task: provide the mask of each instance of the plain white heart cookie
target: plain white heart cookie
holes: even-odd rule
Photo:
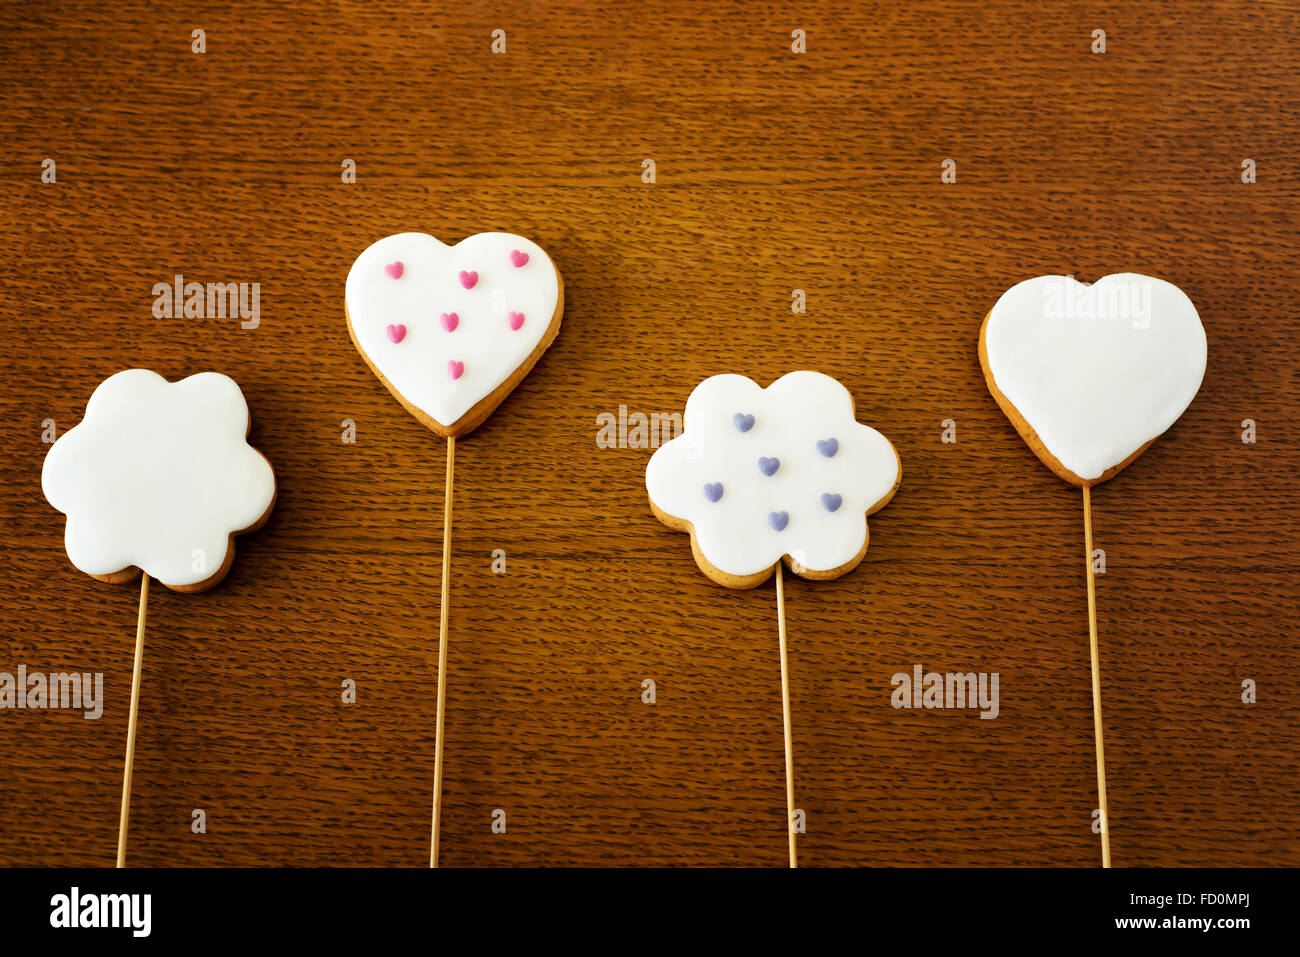
[[[856,421],[852,397],[845,387],[829,376],[809,370],[786,374],[765,389],[744,375],[726,374],[709,377],[695,388],[686,403],[682,433],[656,450],[646,469],[646,485],[653,513],[670,527],[689,532],[697,564],[712,580],[732,588],[751,588],[765,581],[783,559],[797,575],[815,579],[835,578],[854,568],[865,555],[868,542],[867,517],[888,503],[898,486],[902,470],[894,447],[880,432]]]
[[[235,535],[261,527],[269,515],[276,496],[276,480],[269,462],[246,441],[251,415],[236,381],[216,372],[199,373],[174,383],[149,370],[132,368],[103,380],[90,397],[82,421],[57,439],[43,461],[42,487],[49,504],[66,515],[65,544],[70,561],[81,571],[103,580],[119,582],[136,578],[140,570],[175,591],[202,591],[218,583],[232,566]]]
[[[478,426],[528,372],[557,335],[563,308],[563,281],[548,255],[530,239],[507,233],[479,233],[449,247],[431,235],[411,232],[389,236],[370,245],[353,263],[346,282],[346,309],[352,341],[376,375],[414,416],[442,436],[462,436]]]
[[[1107,276],[1089,285],[1067,276],[1043,276],[1021,282],[1004,293],[989,312],[981,329],[979,355],[991,393],[1034,452],[1059,476],[1075,485],[1090,486],[1107,480],[1132,461],[1181,416],[1198,391],[1206,370],[1207,338],[1194,304],[1177,286],[1158,278],[1126,273]]]

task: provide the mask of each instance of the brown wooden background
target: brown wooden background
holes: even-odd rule
[[[391,400],[351,347],[343,320],[343,278],[358,251],[388,232],[420,228],[448,240],[495,228],[534,236],[563,270],[568,310],[555,347],[457,456],[443,855],[445,865],[783,865],[783,772],[773,587],[728,593],[696,570],[687,541],[650,516],[642,482],[648,451],[597,449],[595,418],[603,411],[676,411],[701,377],[734,370],[763,382],[805,366],[839,377],[903,457],[902,490],[873,521],[867,562],[842,580],[787,587],[799,801],[810,817],[800,854],[807,865],[1095,865],[1098,860],[1080,497],[1034,460],[985,390],[976,354],[978,323],[1002,289],[1036,273],[1145,271],[1177,282],[1199,306],[1212,346],[1203,391],[1174,430],[1094,498],[1096,543],[1109,555],[1098,598],[1115,864],[1300,864],[1300,734],[1297,730],[1297,271],[1300,15],[1286,3],[788,4],[442,3],[202,4],[184,13],[146,3],[5,5],[0,36],[0,207],[3,211],[0,669],[105,671],[108,708],[99,722],[71,712],[0,712],[0,861],[9,864],[113,863],[137,592],[78,574],[62,550],[63,519],[41,497],[42,419],[75,425],[95,384],[118,369],[144,365],[172,378],[212,368],[237,378],[254,412],[252,440],[276,466],[281,499],[267,527],[242,541],[230,579],[204,596],[155,591],[150,605],[130,848],[134,865],[420,865],[428,859],[444,445]],[[1000,672],[1002,716],[892,710],[889,676],[920,661],[928,669]],[[235,320],[153,320],[151,286],[178,273],[199,281],[261,282],[262,326],[242,332]],[[358,681],[360,703],[340,704],[342,679]],[[191,809],[207,810],[208,834],[190,834]],[[791,314],[791,289],[807,290],[808,314]],[[494,548],[508,552],[508,575],[489,573]],[[807,30],[808,53],[790,53],[791,29]],[[1243,418],[1258,421],[1258,444],[1239,441]],[[190,53],[191,29],[207,30],[207,54]],[[1243,679],[1259,682],[1258,704],[1240,703]],[[43,158],[57,160],[57,185],[40,183]],[[958,161],[958,184],[939,183],[946,157]],[[958,422],[957,445],[939,442],[944,418]],[[1242,159],[1257,161],[1259,182],[1240,183]],[[1107,30],[1108,53],[1090,53],[1093,29]],[[508,833],[491,834],[492,809],[507,811]],[[639,701],[644,678],[658,683],[657,705]],[[356,445],[339,441],[343,418],[357,421]],[[507,54],[489,52],[495,28],[507,30]],[[358,164],[356,185],[339,182],[345,157]],[[657,184],[640,182],[645,157],[657,161]]]

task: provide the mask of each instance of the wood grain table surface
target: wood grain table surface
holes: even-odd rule
[[[213,368],[240,382],[253,414],[251,440],[275,465],[280,499],[267,526],[241,541],[230,578],[208,594],[151,593],[136,755],[129,862],[147,865],[421,865],[428,861],[445,444],[399,407],[353,350],[343,319],[343,280],[356,254],[385,234],[422,229],[449,241],[496,228],[536,238],[563,271],[567,308],[557,342],[485,425],[457,444],[442,847],[444,865],[784,865],[784,775],[774,587],[728,592],[698,572],[687,541],[650,515],[643,480],[650,449],[599,447],[601,413],[680,411],[693,385],[714,372],[742,372],[764,384],[796,368],[834,375],[902,455],[902,489],[871,521],[871,548],[859,569],[831,583],[786,579],[798,805],[807,812],[803,865],[1095,865],[1099,863],[1080,494],[1037,462],[987,393],[976,354],[979,323],[1002,290],[1034,274],[1139,271],[1175,281],[1197,304],[1211,344],[1204,386],[1174,429],[1093,498],[1095,542],[1108,555],[1097,598],[1115,865],[1300,865],[1300,691],[1296,690],[1300,276],[1297,272],[1300,14],[1295,3],[573,3],[4,4],[0,40],[0,209],[3,213],[0,670],[103,672],[103,717],[67,710],[0,710],[0,863],[113,864],[138,591],[81,575],[63,552],[64,519],[42,497],[43,421],[70,428],[103,377],[139,365],[173,378]],[[913,668],[1000,674],[1000,716],[892,708],[891,676]],[[260,283],[260,320],[153,317],[153,286],[179,274],[196,281]]]

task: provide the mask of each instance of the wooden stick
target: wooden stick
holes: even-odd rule
[[[786,631],[784,609],[782,562],[778,560],[776,570],[776,587],[781,673],[786,776],[787,818],[790,868],[798,867],[797,860],[795,818],[794,773],[787,653]]]
[[[438,853],[441,801],[444,710],[446,679],[448,618],[449,606],[449,565],[451,542],[455,436],[447,439],[447,454],[444,507],[444,530],[442,560],[441,602],[439,641],[438,686],[437,697],[434,785],[430,863],[431,868],[438,867]]]
[[[1086,484],[1083,488],[1083,499],[1085,534],[1085,557],[1087,584],[1094,728],[1102,846],[1102,868],[1110,868],[1109,820],[1106,791],[1098,643],[1096,619],[1096,606],[1091,519],[1090,490]]]
[[[123,786],[121,802],[116,867],[123,868],[125,863],[135,744],[148,594],[149,575],[142,572],[132,683]]]

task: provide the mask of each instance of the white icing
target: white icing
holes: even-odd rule
[[[75,567],[91,575],[109,575],[134,565],[168,586],[194,585],[217,574],[226,556],[231,534],[248,528],[266,513],[275,495],[275,481],[270,465],[245,439],[250,414],[240,388],[230,377],[210,371],[172,383],[150,370],[134,369],[114,374],[99,385],[89,399],[83,420],[58,438],[43,461],[42,488],[50,504],[67,516],[65,542],[68,555]],[[195,550],[201,550],[202,565],[196,562]]]
[[[359,254],[346,280],[346,306],[358,345],[382,375],[402,396],[444,426],[451,426],[474,405],[498,388],[537,347],[557,310],[559,291],[559,275],[546,253],[529,239],[506,233],[480,233],[451,247],[424,233],[403,233],[381,239]],[[389,340],[388,325],[406,325],[406,335],[398,344]],[[478,283],[466,290],[458,279],[461,271],[478,272]],[[441,314],[455,312],[460,323],[449,333],[440,321]],[[448,361],[464,362],[463,374],[455,380],[447,374]],[[509,258],[515,249],[530,256],[527,263],[517,268]],[[395,261],[404,264],[400,278],[393,279],[384,268]],[[510,329],[510,312],[523,312],[525,320],[518,330]]]
[[[995,383],[1057,460],[1081,479],[1095,479],[1168,429],[1180,416],[1197,393],[1206,369],[1207,338],[1194,305],[1182,291],[1169,282],[1136,274],[1112,274],[1088,286],[1065,276],[1042,276],[1019,283],[1001,296],[988,316],[985,339],[988,367]]]
[[[891,443],[877,431],[855,421],[850,393],[834,379],[813,371],[788,373],[764,390],[748,377],[729,373],[708,378],[697,386],[687,401],[681,435],[657,449],[647,466],[646,483],[650,498],[660,510],[692,524],[698,546],[710,564],[729,575],[751,576],[769,568],[786,555],[809,570],[828,571],[847,564],[860,554],[867,539],[866,514],[891,493],[899,478],[899,463]],[[830,458],[819,452],[817,440],[838,439],[838,451]],[[829,512],[820,501],[824,492],[843,496],[838,510]],[[779,532],[770,525],[768,515],[774,512],[788,512],[788,524]],[[759,469],[759,458],[779,458],[779,468],[769,477]],[[717,502],[709,501],[703,486],[721,481],[724,491]],[[737,413],[754,416],[754,426],[742,433],[733,420]]]

